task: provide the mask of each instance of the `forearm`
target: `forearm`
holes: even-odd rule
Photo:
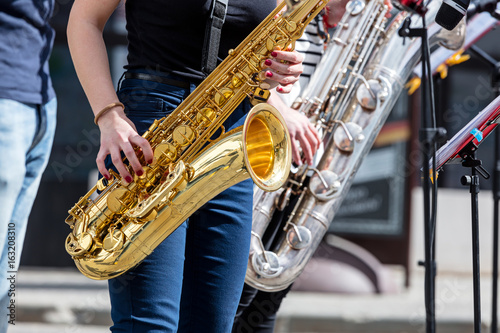
[[[286,118],[290,108],[286,105],[284,101],[280,98],[277,92],[274,89],[270,91],[271,93],[269,98],[267,102],[269,104],[276,108],[282,115],[282,116]]]
[[[102,31],[107,18],[111,14],[113,9],[110,2],[107,7],[108,15],[104,15],[97,17],[92,17],[92,10],[88,8],[89,5],[76,1],[73,8],[69,19],[67,31],[68,35],[68,44],[76,72],[94,113],[95,114],[111,103],[118,101],[111,77],[107,52],[102,35]]]
[[[271,94],[268,100],[268,103],[276,108],[281,114],[285,120],[291,139],[293,160],[298,164],[302,164],[300,149],[296,142],[298,140],[304,156],[308,164],[312,165],[314,154],[320,143],[320,137],[316,130],[305,116],[299,112],[290,108],[278,95],[275,91],[271,91]]]

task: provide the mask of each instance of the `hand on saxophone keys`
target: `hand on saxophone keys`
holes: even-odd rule
[[[98,123],[101,133],[101,142],[100,149],[97,156],[96,161],[99,172],[107,179],[111,177],[105,165],[105,158],[110,155],[113,163],[123,180],[127,183],[131,183],[133,179],[128,167],[124,164],[121,153],[125,155],[132,169],[136,175],[141,176],[144,174],[144,170],[134,147],[139,147],[143,155],[144,161],[150,165],[153,161],[153,152],[149,142],[138,134],[134,124],[130,121],[122,110],[114,112],[108,112],[100,118]]]
[[[303,163],[302,156],[307,164],[312,165],[314,156],[321,143],[321,138],[315,127],[311,123],[305,115],[294,110],[287,106],[281,98],[273,91],[268,101],[268,103],[274,106],[283,116],[290,134],[292,147],[292,156],[293,162],[300,166]]]
[[[303,71],[303,67],[302,63],[305,57],[300,53],[296,51],[284,51],[276,50],[270,53],[271,58],[264,61],[263,64],[264,74],[267,80],[268,81],[274,81],[270,83],[272,88],[276,87],[276,91],[283,93],[289,93],[291,90],[294,83],[298,81],[300,75]]]

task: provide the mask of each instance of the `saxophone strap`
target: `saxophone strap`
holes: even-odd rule
[[[206,26],[204,43],[202,53],[202,72],[207,76],[216,68],[217,64],[219,47],[222,28],[225,18],[227,12],[228,0],[212,0],[211,13]]]

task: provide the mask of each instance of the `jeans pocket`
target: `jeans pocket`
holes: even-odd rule
[[[124,84],[118,93],[119,99],[125,104],[125,113],[130,120],[135,124],[140,135],[146,131],[155,119],[159,119],[168,115],[184,100],[186,93],[186,89],[170,86],[166,86],[159,90],[147,90],[139,86],[125,86]]]

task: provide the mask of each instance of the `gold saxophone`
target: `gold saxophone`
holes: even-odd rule
[[[386,22],[387,7],[382,0],[351,0],[346,7],[346,12],[331,39],[307,87],[292,107],[307,116],[323,137],[324,148],[316,153],[314,166],[306,165],[291,173],[287,182],[280,190],[270,193],[255,188],[251,247],[245,282],[255,288],[266,291],[276,291],[285,289],[299,276],[319,245],[350,187],[355,174],[396,102],[406,81],[420,58],[420,38],[402,38],[397,33],[403,20],[410,15],[406,12],[399,12],[391,22]],[[430,45],[440,44],[451,49],[458,49],[464,41],[464,21],[451,32],[446,32],[433,21],[441,2],[430,2],[426,15]],[[412,28],[420,23],[420,15],[414,14]],[[278,218],[281,210],[285,215],[282,223]]]
[[[112,170],[113,178],[109,181],[102,179],[70,209],[66,222],[72,229],[65,243],[67,252],[72,256],[78,269],[86,276],[93,279],[109,279],[120,275],[137,265],[194,212],[205,203],[227,188],[249,177],[261,188],[267,191],[277,190],[288,177],[291,161],[290,138],[283,119],[277,111],[265,102],[268,98],[270,85],[261,74],[263,62],[273,50],[293,47],[295,40],[301,36],[305,27],[321,10],[327,3],[323,0],[289,0],[277,7],[235,50],[230,50],[229,55],[169,116],[155,121],[144,135],[154,150],[154,162],[144,167],[145,173],[141,176],[134,175],[133,183],[127,184]],[[240,103],[248,96],[254,106],[242,126],[225,134],[222,124]],[[223,133],[216,139],[213,138],[219,131]],[[289,10],[283,12],[285,4]]]

